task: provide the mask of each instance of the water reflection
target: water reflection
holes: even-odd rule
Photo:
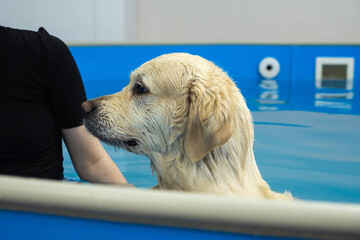
[[[273,79],[263,79],[265,80],[260,80],[256,86],[243,86],[239,86],[246,99],[251,110],[260,111],[296,110],[312,111],[333,113],[360,114],[360,103],[357,95],[354,90],[350,90],[335,88],[317,88],[314,83],[313,88],[305,87],[300,84],[296,86],[288,84],[289,81],[280,81]],[[293,81],[297,83],[302,81]]]
[[[352,110],[352,101],[354,97],[354,93],[351,91],[349,92],[345,92],[335,93],[330,90],[329,92],[320,92],[315,94],[315,107],[322,108],[342,109],[345,110]]]
[[[283,104],[286,102],[284,101],[279,100],[279,89],[278,84],[276,80],[265,79],[260,82],[259,86],[260,90],[259,99],[258,97],[257,101],[260,105],[258,110],[267,111],[273,111],[278,110],[278,104]]]

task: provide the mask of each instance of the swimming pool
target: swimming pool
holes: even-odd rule
[[[316,89],[314,81],[314,59],[318,56],[345,56],[360,57],[360,46],[261,46],[227,45],[190,45],[188,46],[124,46],[102,47],[72,47],[71,49],[83,77],[88,99],[120,91],[128,82],[128,74],[144,62],[164,53],[175,52],[187,52],[200,55],[214,62],[228,72],[235,81],[246,99],[249,107],[253,114],[255,129],[255,157],[261,173],[273,190],[282,192],[287,190],[300,199],[360,203],[360,197],[360,110],[358,74],[359,65],[355,60],[355,77],[353,90],[333,89]],[[108,146],[104,146],[130,183],[141,188],[149,188],[157,184],[148,159],[122,150],[116,150]],[[273,82],[265,81],[258,75],[257,66],[262,58],[270,55],[278,59],[282,69]],[[79,180],[70,162],[68,154],[65,150],[65,178],[72,180]]]
[[[177,52],[186,52],[200,55],[214,62],[228,72],[240,88],[253,114],[255,126],[255,155],[260,171],[273,190],[282,191],[289,190],[298,199],[323,200],[332,202],[295,201],[290,203],[257,200],[166,191],[149,191],[115,186],[29,179],[0,176],[0,239],[22,239],[30,237],[38,239],[72,239],[79,238],[100,239],[119,239],[120,236],[127,239],[182,239],[187,238],[228,239],[279,239],[307,238],[336,239],[359,239],[360,207],[360,164],[358,143],[360,139],[360,88],[359,79],[360,61],[355,61],[353,89],[317,89],[314,82],[315,70],[315,60],[317,56],[351,57],[360,60],[360,46],[268,46],[246,45],[196,45],[174,46],[150,45],[144,46],[70,47],[82,75],[88,98],[119,92],[128,82],[128,74],[144,62],[164,53]],[[150,188],[156,184],[148,159],[120,150],[104,146],[129,181],[139,188]],[[281,71],[273,80],[263,80],[258,71],[259,62],[268,55],[279,60]],[[73,181],[79,181],[66,151],[64,165],[66,178]]]

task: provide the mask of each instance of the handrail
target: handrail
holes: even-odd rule
[[[96,184],[83,184],[71,182],[45,180],[5,176],[0,176],[0,209],[52,214],[66,216],[145,224],[172,226],[220,231],[278,236],[333,239],[360,239],[360,205],[323,202],[316,202],[295,200],[294,202],[280,202],[265,200],[244,199],[239,197],[219,196],[169,191],[136,189],[131,187],[124,187]]]

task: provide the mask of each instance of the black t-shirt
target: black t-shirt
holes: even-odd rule
[[[48,34],[44,28],[40,28],[37,32],[0,27],[0,174],[27,176],[56,179],[63,179],[63,169],[62,142],[61,129],[73,128],[82,124],[82,116],[81,103],[86,100],[83,83],[77,66],[67,46],[59,39]]]

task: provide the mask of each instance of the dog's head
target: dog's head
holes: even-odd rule
[[[154,161],[162,156],[180,152],[185,160],[191,164],[199,161],[211,151],[226,143],[233,136],[239,116],[239,107],[244,110],[247,120],[251,121],[244,99],[235,85],[225,72],[211,62],[201,57],[183,53],[174,53],[160,56],[144,64],[131,73],[129,85],[120,92],[110,95],[97,98],[83,103],[83,107],[86,113],[85,124],[86,128],[95,136],[106,143],[120,147],[132,152],[145,155]],[[179,157],[173,155],[173,159]]]

